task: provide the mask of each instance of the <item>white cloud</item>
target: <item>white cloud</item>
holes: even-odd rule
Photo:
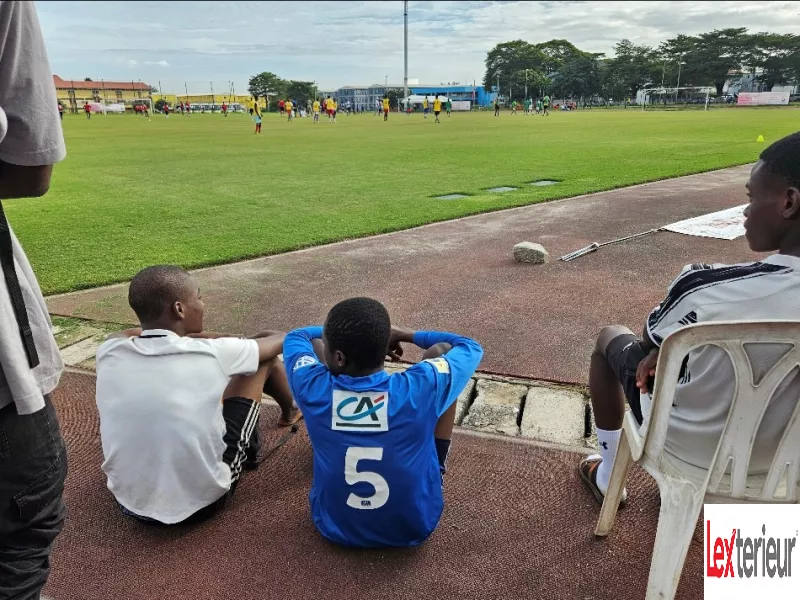
[[[127,65],[132,68],[133,68],[137,65],[137,61],[132,59],[128,59],[130,60],[127,60]]]
[[[155,82],[161,77],[164,87],[207,86],[212,79],[216,88],[233,82],[237,90],[244,90],[248,76],[264,70],[276,71],[282,77],[317,81],[323,89],[349,84],[367,84],[403,80],[403,18],[401,2],[233,2],[224,4],[189,2],[39,2],[37,6],[54,71],[65,77],[88,73],[94,78],[116,78],[120,59],[141,56],[127,61],[145,81]],[[409,2],[409,75],[425,82],[481,80],[486,52],[498,42],[521,38],[534,43],[564,37],[586,51],[609,53],[620,38],[654,46],[678,33],[693,34],[725,27],[749,27],[752,31],[797,32],[798,2],[701,1],[676,3],[665,1],[599,2],[492,1],[472,2]],[[166,65],[174,82],[164,82]]]

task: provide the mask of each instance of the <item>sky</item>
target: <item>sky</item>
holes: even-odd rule
[[[65,79],[140,80],[162,88],[163,93],[208,93],[210,85],[225,92],[232,82],[235,93],[245,93],[249,76],[269,70],[286,79],[315,81],[323,91],[346,85],[369,85],[379,83],[403,84],[403,2],[395,0],[365,2],[341,0],[334,2],[206,2],[40,1],[36,3],[53,72]],[[719,28],[746,27],[753,31],[800,32],[800,2],[769,1],[727,2],[596,2],[476,1],[440,2],[410,1],[409,6],[409,77],[428,84],[481,81],[487,51],[498,43],[519,38],[533,43],[566,38],[582,50],[612,55],[613,45],[622,38],[653,46],[678,34],[695,34]]]

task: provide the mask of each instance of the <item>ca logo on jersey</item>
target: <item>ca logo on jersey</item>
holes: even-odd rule
[[[358,431],[362,432],[383,431],[388,431],[388,392],[384,391],[378,392],[357,392],[341,390],[333,390],[332,429],[342,431]]]

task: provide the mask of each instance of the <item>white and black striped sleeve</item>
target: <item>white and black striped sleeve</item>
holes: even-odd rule
[[[779,265],[762,262],[734,265],[718,265],[696,264],[685,267],[681,273],[671,284],[666,298],[650,314],[647,321],[647,333],[655,344],[660,346],[666,336],[678,329],[697,322],[700,309],[706,304],[717,301],[720,285],[740,284],[746,280],[750,280],[787,269]],[[741,287],[732,288],[731,294],[741,293]]]

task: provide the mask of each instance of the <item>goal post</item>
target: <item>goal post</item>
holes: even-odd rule
[[[708,110],[709,104],[716,95],[716,89],[712,86],[684,86],[680,87],[665,87],[643,88],[636,93],[636,103],[641,106],[642,110],[651,109],[692,105]]]

